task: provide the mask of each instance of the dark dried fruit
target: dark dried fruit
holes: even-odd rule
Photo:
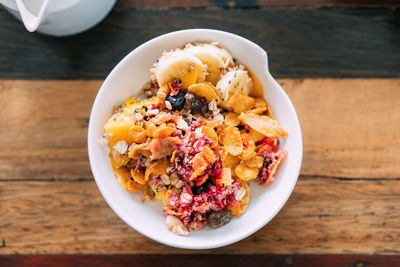
[[[207,193],[209,191],[209,187],[214,185],[214,183],[209,179],[207,179],[206,182],[204,182],[201,186],[195,187],[192,188],[192,192],[194,195],[198,195],[202,193]]]
[[[222,210],[224,211],[215,212],[211,213],[208,218],[208,224],[209,224],[211,228],[218,228],[223,226],[230,222],[230,221],[232,218],[232,212],[229,210]]]
[[[167,96],[165,100],[170,102],[171,104],[172,110],[182,110],[185,105],[185,92],[181,91],[180,90],[178,94],[173,96],[170,94]]]
[[[205,115],[208,113],[208,104],[206,98],[202,97],[198,97],[190,93],[187,93],[185,97],[186,101],[185,109],[190,110],[192,114],[196,114]]]

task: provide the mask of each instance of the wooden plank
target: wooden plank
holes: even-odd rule
[[[222,1],[204,0],[189,1],[185,0],[174,0],[170,1],[160,0],[125,0],[123,1],[118,1],[116,5],[117,8],[191,8],[208,7],[241,8],[278,7],[353,7],[366,7],[399,6],[400,4],[398,0],[352,0],[348,1],[326,0],[299,0],[295,1],[291,0],[235,0],[237,1],[226,0]]]
[[[3,147],[0,151],[0,166],[1,178],[68,178],[73,179],[90,178],[91,174],[87,154],[87,128],[90,111],[96,94],[102,82],[98,81],[82,81],[66,82],[56,81],[52,82],[28,81],[0,81],[0,103],[1,107],[0,116],[4,119],[0,119],[0,143]]]
[[[96,266],[100,267],[121,266],[131,266],[135,267],[144,266],[182,266],[201,267],[207,264],[207,266],[246,266],[250,267],[269,266],[290,266],[294,267],[299,266],[318,267],[322,266],[327,267],[333,267],[354,266],[359,267],[370,266],[391,267],[400,265],[400,260],[398,256],[377,255],[373,256],[359,255],[161,255],[72,255],[54,255],[16,256],[14,255],[10,256],[0,256],[0,264],[5,267],[10,266],[60,266],[61,262],[63,267],[74,266]]]
[[[250,237],[236,244],[213,250],[184,250],[161,245],[141,235],[120,220],[107,205],[93,181],[75,182],[0,182],[1,221],[0,226],[0,254],[168,254],[172,253],[229,254],[394,254],[400,254],[399,222],[400,210],[400,181],[387,180],[381,181],[345,181],[336,179],[316,178],[301,178],[298,183],[291,198],[281,212],[266,226]]]
[[[4,10],[0,10],[0,36],[5,36],[0,41],[0,79],[103,79],[120,60],[137,46],[152,38],[171,31],[190,28],[214,28],[239,34],[257,43],[269,53],[271,72],[278,78],[345,77],[400,77],[400,40],[399,27],[400,15],[399,8],[337,8],[315,9],[302,8],[292,9],[218,9],[126,9],[114,10],[101,24],[89,31],[79,35],[65,38],[56,38],[27,32],[22,25]]]
[[[302,170],[302,175],[311,176],[323,176],[349,178],[398,178],[400,171],[400,104],[400,79],[307,79],[305,80],[279,80],[295,104],[301,122],[304,141],[304,156]],[[88,164],[86,143],[88,119],[91,107],[98,89],[101,85],[101,81],[0,81],[0,117],[7,118],[0,121],[0,180],[25,179],[91,179],[92,175]]]
[[[318,175],[355,178],[359,177],[376,178],[384,177],[399,178],[400,171],[400,80],[360,80],[354,79],[330,80],[308,80],[284,80],[280,81],[295,105],[301,124],[304,142],[304,152],[302,170],[303,175]]]

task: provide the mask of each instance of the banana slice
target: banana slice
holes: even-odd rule
[[[222,92],[223,101],[227,101],[233,94],[233,93],[238,92],[243,94],[247,96],[250,92],[253,86],[252,81],[247,72],[247,71],[242,68],[231,70],[223,75],[219,81],[217,82],[216,87]]]
[[[192,84],[205,80],[206,74],[206,65],[202,63],[200,59],[180,49],[174,51],[164,52],[155,66],[152,70],[153,75],[157,82],[160,87],[174,80],[180,78],[182,81],[184,89],[185,88]]]
[[[219,55],[219,57],[223,60],[224,64],[223,68],[224,66],[225,70],[226,68],[234,66],[233,58],[231,54],[226,49],[217,47],[217,46],[212,43],[213,44],[204,43],[202,43],[197,46],[201,46],[207,49],[208,50],[213,52]]]
[[[228,51],[224,49],[222,49],[210,44],[205,44],[201,43],[194,46],[191,44],[187,44],[184,51],[193,55],[200,59],[207,67],[207,71],[208,73],[206,77],[206,81],[210,82],[215,85],[217,83],[225,69],[233,63],[232,57]]]

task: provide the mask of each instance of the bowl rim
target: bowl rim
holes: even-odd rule
[[[272,220],[281,210],[293,192],[299,176],[302,164],[303,154],[303,144],[301,126],[294,106],[289,97],[283,89],[271,75],[268,68],[268,63],[267,52],[257,44],[241,36],[228,32],[219,30],[202,28],[196,28],[174,31],[161,35],[147,41],[131,51],[121,60],[117,64],[107,76],[98,91],[91,110],[88,131],[88,153],[91,170],[96,183],[104,199],[112,210],[117,214],[119,218],[136,231],[145,236],[160,243],[173,247],[187,249],[211,249],[226,246],[237,242],[253,234],[262,228]],[[201,34],[213,33],[219,35],[224,35],[234,39],[240,39],[259,51],[261,57],[265,58],[264,66],[266,75],[274,82],[285,103],[294,117],[296,133],[295,139],[299,148],[299,152],[297,164],[295,167],[295,178],[289,189],[288,194],[284,197],[282,197],[281,202],[277,209],[258,223],[257,225],[251,228],[244,228],[238,233],[227,239],[222,242],[216,241],[207,245],[198,245],[194,244],[182,245],[174,243],[173,240],[169,240],[165,238],[160,238],[154,230],[154,233],[146,232],[131,225],[125,215],[120,213],[119,210],[109,198],[109,192],[103,188],[96,177],[94,154],[94,148],[91,144],[97,144],[97,140],[92,140],[93,136],[92,132],[95,130],[91,119],[95,116],[94,109],[99,103],[99,97],[106,88],[111,79],[110,77],[127,63],[135,52],[141,49],[151,43],[155,42],[178,35],[185,34],[189,32],[194,32],[199,34],[199,39],[202,39]]]

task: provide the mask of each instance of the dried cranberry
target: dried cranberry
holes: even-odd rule
[[[222,165],[222,161],[218,156],[218,159],[211,165],[207,168],[207,174],[211,177],[219,177],[222,171],[223,166]]]
[[[208,218],[208,224],[209,224],[211,228],[218,228],[223,226],[230,222],[230,221],[232,218],[232,212],[229,210],[225,210],[217,212],[212,212]]]
[[[169,101],[171,104],[172,110],[182,110],[185,104],[185,92],[181,91],[178,91],[180,92],[176,95],[172,95],[170,94],[166,97],[166,101]]]
[[[270,165],[273,161],[274,154],[267,152],[269,151],[265,151],[261,153],[264,158],[264,160],[263,165],[260,170],[257,178],[257,182],[260,184],[264,184],[267,179],[268,179],[269,173],[269,167]]]
[[[183,89],[183,85],[181,79],[175,79],[171,84],[172,88],[177,91],[181,90]]]

